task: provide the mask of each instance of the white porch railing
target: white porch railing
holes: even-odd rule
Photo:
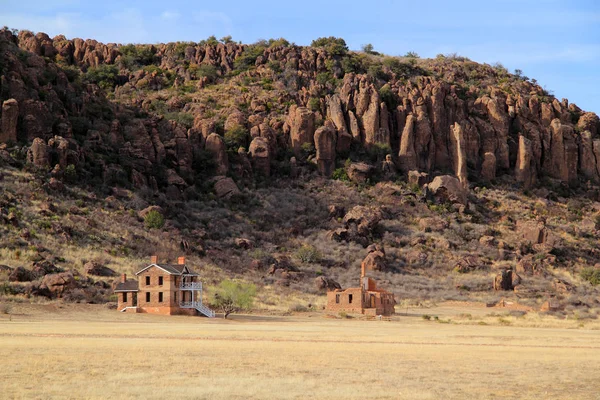
[[[215,312],[210,309],[202,304],[202,302],[180,302],[180,307],[183,308],[192,308],[197,310],[197,311],[210,318],[214,318],[215,316]]]
[[[181,290],[202,290],[202,282],[181,282],[179,288]]]

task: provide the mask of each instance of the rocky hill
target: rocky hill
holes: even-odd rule
[[[122,45],[3,29],[0,33],[0,100],[2,104],[0,139],[0,233],[0,263],[7,265],[4,291],[17,296],[43,294],[45,276],[63,273],[77,299],[90,298],[103,302],[109,295],[110,279],[83,278],[84,268],[107,266],[118,272],[132,272],[153,252],[170,259],[185,251],[213,283],[230,274],[260,283],[264,308],[292,301],[319,303],[321,291],[337,283],[354,284],[362,259],[400,299],[476,298],[490,300],[509,295],[531,302],[554,299],[564,307],[597,307],[594,284],[600,280],[595,239],[600,177],[600,123],[598,117],[565,100],[559,101],[530,78],[454,55],[425,59],[349,51],[341,38],[319,38],[306,48],[278,39],[246,45],[210,38],[202,42],[149,45]],[[40,263],[50,263],[52,272],[40,273]],[[18,266],[25,276],[16,280]]]

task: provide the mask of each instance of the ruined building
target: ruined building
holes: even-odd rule
[[[367,277],[367,264],[364,260],[361,266],[361,270],[360,287],[355,288],[341,289],[336,289],[327,293],[327,303],[326,310],[336,312],[360,313],[369,316],[383,315],[388,316],[395,313],[395,301],[394,294],[382,289],[378,289],[374,279]]]

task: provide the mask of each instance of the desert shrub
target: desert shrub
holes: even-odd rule
[[[350,180],[347,173],[346,168],[338,168],[333,171],[332,175],[332,179],[338,180],[346,182],[349,182]]]
[[[254,284],[230,280],[227,279],[222,281],[215,290],[212,297],[212,304],[223,313],[225,318],[232,313],[242,310],[247,310],[251,308],[256,294],[256,287]]]
[[[348,52],[348,48],[345,40],[341,38],[337,38],[332,36],[333,37],[322,37],[312,41],[311,47],[319,47],[324,48],[332,55],[344,56]]]
[[[178,124],[183,126],[187,129],[190,129],[193,125],[194,117],[191,113],[181,112],[171,112],[173,113],[168,113],[164,114],[165,119],[170,120],[176,121]]]
[[[399,101],[398,97],[393,92],[388,84],[386,84],[381,88],[379,92],[381,99],[386,105],[389,111],[391,112],[397,108]]]
[[[212,65],[205,65],[207,64],[200,65],[194,64],[190,64],[188,69],[193,79],[198,79],[204,77],[206,77],[210,83],[215,82],[218,77],[218,71],[216,67]]]
[[[136,67],[145,66],[152,64],[156,61],[155,52],[153,46],[147,45],[139,45],[130,44],[119,47],[119,51],[121,54],[121,62],[128,68],[132,69]]]
[[[224,140],[228,150],[236,153],[239,147],[247,147],[248,135],[248,131],[242,126],[237,125],[225,132],[224,136]]]
[[[304,263],[315,263],[319,262],[322,258],[321,253],[312,245],[305,244],[297,250],[295,254],[300,261]]]
[[[74,164],[69,164],[65,169],[64,175],[65,179],[68,183],[74,183],[77,179],[77,172]]]
[[[319,98],[315,97],[311,97],[308,102],[308,108],[312,110],[313,111],[319,111],[320,109],[320,102]]]
[[[234,68],[237,73],[241,72],[249,69],[255,66],[256,61],[258,57],[262,55],[267,47],[267,43],[260,41],[256,43],[246,47],[241,55],[235,59],[234,64]]]
[[[96,84],[105,90],[112,90],[115,86],[117,82],[118,73],[118,69],[116,65],[102,64],[97,67],[89,68],[85,75],[85,79],[87,82]]]
[[[404,57],[409,58],[420,58],[418,54],[417,53],[413,51],[411,51],[407,52],[404,56]]]
[[[144,218],[144,220],[145,226],[149,229],[159,229],[163,227],[165,223],[165,219],[161,213],[155,210],[151,210]]]
[[[600,269],[590,268],[584,268],[580,273],[581,278],[595,286],[600,284]]]

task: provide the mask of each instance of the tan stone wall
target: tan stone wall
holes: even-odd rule
[[[132,307],[133,305],[133,298],[134,292],[118,292],[117,295],[118,303],[117,308],[119,311],[126,307]],[[124,301],[124,295],[126,295],[128,301]]]
[[[182,309],[178,306],[181,301],[191,301],[191,295],[190,291],[183,291],[178,289],[182,281],[183,277],[168,274],[167,272],[157,267],[151,267],[138,276],[139,282],[138,304],[141,312],[169,315],[183,314],[188,315],[196,315],[196,310]],[[197,281],[197,277],[186,277],[186,282],[193,282]],[[159,303],[159,293],[163,292],[163,301]],[[150,301],[146,302],[146,293],[150,293]],[[146,277],[150,277],[150,284],[146,285]],[[159,278],[163,277],[163,284],[159,286]],[[197,291],[194,295],[198,295]],[[198,299],[194,298],[195,302]]]
[[[369,315],[391,315],[395,313],[394,308],[394,298],[393,294],[386,292],[365,292],[358,288],[350,288],[343,291],[332,291],[327,293],[327,302],[326,311],[357,313]],[[349,302],[349,295],[352,295],[352,303]],[[372,307],[371,298],[374,298],[374,307]],[[339,296],[339,302],[336,301],[337,296]]]

